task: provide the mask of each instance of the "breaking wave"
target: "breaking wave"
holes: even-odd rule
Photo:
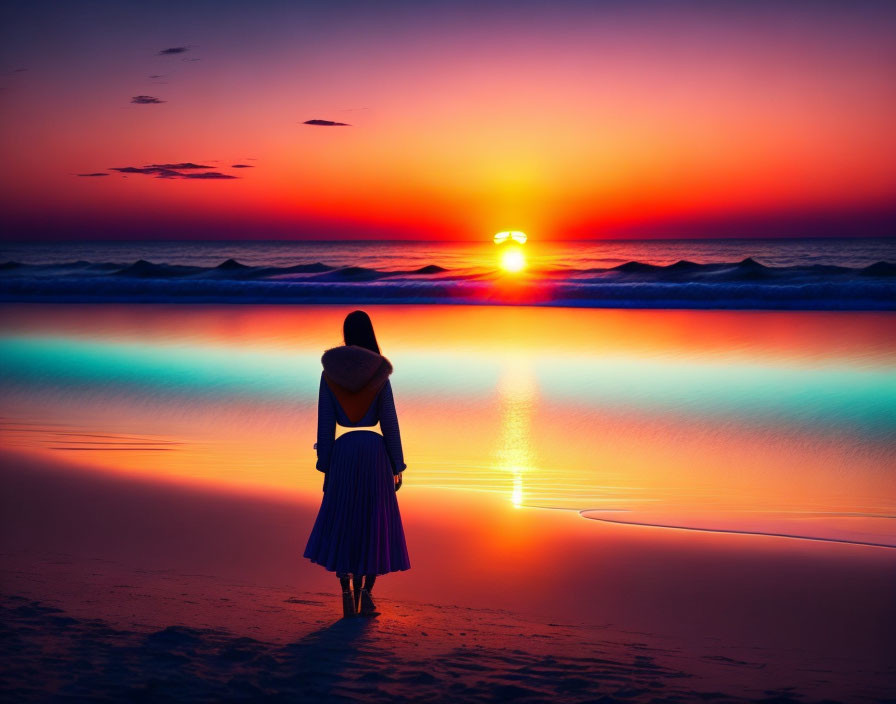
[[[520,276],[493,271],[450,270],[435,264],[404,270],[385,270],[356,266],[335,267],[319,262],[282,266],[251,266],[229,259],[216,266],[155,263],[141,259],[128,264],[84,261],[39,265],[8,261],[0,264],[0,301],[104,302],[323,303],[433,303],[634,308],[876,310],[896,310],[896,264],[884,260],[862,268],[828,265],[770,267],[749,258],[737,262],[702,264],[684,260],[665,266],[633,261],[606,268],[562,268],[531,270]]]

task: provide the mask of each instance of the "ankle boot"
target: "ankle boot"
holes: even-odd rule
[[[350,618],[356,616],[356,609],[351,590],[344,590],[342,593],[343,615],[344,618]]]
[[[377,611],[373,600],[370,593],[367,589],[361,588],[360,609],[360,615],[370,617],[379,615],[380,612]]]

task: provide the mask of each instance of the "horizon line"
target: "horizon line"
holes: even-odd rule
[[[282,244],[287,243],[327,244],[344,243],[398,243],[481,244],[492,243],[492,239],[484,237],[480,239],[398,238],[345,237],[321,239],[307,238],[267,238],[261,239],[239,238],[225,238],[221,239],[201,238],[196,239],[186,238],[111,238],[89,239],[67,238],[46,238],[21,240],[0,238],[0,245],[61,244],[67,243],[80,244],[108,244],[113,243],[132,244],[163,243],[216,244],[247,243],[253,244],[268,243]],[[896,240],[896,233],[888,235],[810,235],[800,236],[788,235],[755,237],[749,236],[669,237],[598,237],[535,239],[530,238],[530,242],[543,243],[644,242],[695,242],[718,241],[748,241],[752,242],[775,241],[826,240]]]

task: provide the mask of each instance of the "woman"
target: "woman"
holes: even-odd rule
[[[343,327],[345,345],[327,350],[322,357],[323,368],[319,393],[317,443],[317,469],[325,474],[323,499],[304,553],[305,557],[338,575],[342,589],[344,617],[378,615],[370,591],[378,575],[410,568],[396,493],[401,486],[404,463],[398,424],[389,377],[393,366],[380,352],[370,318],[362,311],[354,311],[346,317]],[[352,430],[335,439],[336,423]],[[374,430],[378,421],[383,434]]]

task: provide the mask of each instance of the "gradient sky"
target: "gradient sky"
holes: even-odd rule
[[[521,229],[540,239],[592,237],[881,235],[896,229],[896,2],[666,2],[432,3],[160,2],[3,2],[0,71],[3,170],[0,221],[5,239],[433,238],[479,239],[504,229]],[[191,163],[211,167],[127,174],[113,169]],[[311,119],[350,123],[346,126],[305,125]],[[237,178],[195,178],[211,172]],[[131,102],[138,95],[165,102]]]

